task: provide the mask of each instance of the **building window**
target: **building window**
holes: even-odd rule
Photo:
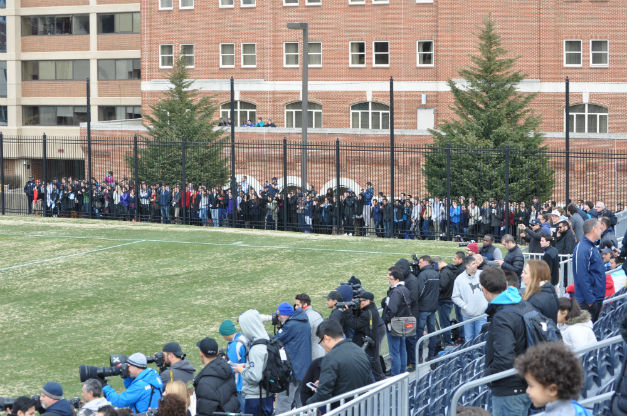
[[[373,66],[389,66],[389,43],[386,41],[383,42],[379,41],[374,41],[373,44]]]
[[[320,6],[322,2],[322,0],[306,0],[306,6]]]
[[[89,34],[89,15],[83,15],[51,16],[23,16],[21,22],[22,36],[26,36],[41,35],[45,36],[50,35],[80,35]]]
[[[179,0],[179,9],[193,9],[194,7],[194,0]]]
[[[98,80],[141,80],[141,72],[140,59],[107,59],[105,60],[98,60]]]
[[[308,49],[309,67],[322,67],[322,55],[321,42],[308,42]]]
[[[22,106],[23,116],[23,125],[28,126],[34,125],[47,126],[76,126],[83,122],[87,122],[87,110],[86,106]]]
[[[417,113],[417,130],[426,130],[434,128],[434,108],[418,108]]]
[[[8,124],[8,107],[6,106],[0,106],[0,126],[7,126]]]
[[[417,41],[417,66],[434,66],[434,54],[433,41]]]
[[[283,5],[286,6],[298,6],[299,0],[283,0]]]
[[[160,45],[160,49],[159,56],[160,54],[159,64],[160,68],[173,68],[173,45]]]
[[[6,7],[6,0],[0,0],[0,9],[5,9]]]
[[[241,66],[245,68],[252,68],[256,67],[256,43],[242,43],[241,58]]]
[[[364,67],[366,63],[366,59],[365,42],[350,42],[349,44],[350,62],[349,66],[354,67]]]
[[[98,120],[101,121],[123,120],[132,119],[136,119],[141,118],[141,106],[98,106]]]
[[[284,42],[284,67],[299,67],[299,42]]]
[[[7,97],[7,62],[5,61],[0,61],[0,97]]]
[[[195,65],[194,46],[193,44],[182,44],[181,47],[181,57],[183,58],[185,65],[186,68],[194,68]]]
[[[233,8],[234,6],[234,0],[219,0],[219,7],[222,8]]]
[[[56,61],[22,61],[22,81],[60,81],[64,80],[75,81],[84,81],[89,75],[90,71],[89,60],[60,60]]]
[[[372,0],[372,4],[389,4],[389,0]]]
[[[159,10],[169,10],[173,9],[173,0],[159,0]]]
[[[569,126],[569,131],[577,133],[608,133],[608,109],[602,106],[591,104],[578,104],[570,107]]]
[[[4,53],[7,52],[6,41],[6,16],[0,16],[0,52]]]
[[[582,44],[581,40],[564,40],[564,66],[582,66]]]
[[[235,55],[234,44],[230,43],[226,44],[220,44],[220,68],[233,68],[235,65]]]
[[[381,103],[373,102],[362,102],[351,106],[351,128],[356,129],[389,129],[389,106]]]
[[[302,128],[302,101],[291,103],[285,106],[285,126],[288,128]],[[308,102],[308,128],[322,128],[322,105],[312,102]]]
[[[123,33],[140,33],[140,12],[132,12],[130,13],[100,14],[99,13],[97,22],[98,28],[98,34]]]
[[[361,5],[365,4],[365,0],[350,0],[348,1],[349,5]]]
[[[609,40],[590,40],[590,65],[593,66],[607,67],[609,64]]]
[[[235,126],[239,126],[244,124],[249,120],[255,123],[256,117],[256,105],[248,102],[240,101],[235,101],[235,118],[233,121]],[[230,102],[226,102],[220,106],[220,117],[226,120],[227,119],[231,118],[230,113]]]
[[[247,7],[256,7],[256,0],[240,0],[240,7],[244,8]]]

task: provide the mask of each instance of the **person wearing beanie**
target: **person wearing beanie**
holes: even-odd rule
[[[310,332],[310,327],[306,312],[301,309],[294,309],[289,303],[283,302],[276,309],[277,317],[280,323],[280,328],[275,337],[284,345],[287,354],[293,367],[295,380],[291,382],[289,388],[285,391],[277,394],[275,410],[275,414],[279,414],[287,412],[291,410],[294,403],[296,407],[300,407],[300,396],[296,394],[299,384],[303,379],[312,360]]]
[[[73,410],[71,405],[67,400],[63,398],[63,388],[58,382],[51,381],[42,386],[40,398],[41,405],[46,411],[41,415],[52,416],[73,416]]]
[[[158,408],[158,402],[162,395],[163,389],[163,384],[160,377],[155,370],[151,368],[147,368],[147,361],[145,356],[140,353],[133,353],[126,361],[127,369],[126,374],[122,374],[126,391],[119,394],[110,386],[106,385],[102,388],[107,400],[114,406],[120,408],[125,407],[129,407],[133,413],[144,413],[149,409],[154,409]]]
[[[237,331],[234,323],[230,320],[224,320],[219,327],[219,334],[228,342],[227,347],[227,354],[228,360],[232,363],[246,363],[247,347],[249,342],[243,334]],[[240,403],[240,408],[243,412],[245,405],[245,398],[242,392],[243,382],[242,375],[236,372],[235,377],[237,396]]]
[[[179,380],[186,384],[194,379],[195,368],[193,366],[186,358],[186,354],[181,349],[180,345],[175,342],[170,342],[165,344],[162,349],[164,363],[166,367],[160,374],[164,389],[168,382]]]

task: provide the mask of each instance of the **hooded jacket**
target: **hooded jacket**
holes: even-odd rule
[[[72,416],[74,415],[72,407],[70,403],[65,399],[61,399],[47,408],[45,412],[40,416],[52,416],[56,415],[61,416]]]
[[[540,290],[528,298],[527,302],[530,304],[546,317],[551,319],[557,324],[557,314],[559,307],[559,301],[554,286],[548,282],[544,282]]]
[[[247,363],[244,369],[241,373],[243,381],[242,392],[246,398],[260,398],[260,389],[259,385],[263,377],[263,371],[266,364],[268,355],[266,345],[262,344],[258,344],[251,347],[248,352]],[[257,310],[248,310],[240,315],[239,322],[243,334],[251,343],[259,339],[269,340],[269,336],[265,329],[260,315]],[[262,388],[261,393],[262,397],[267,397],[268,393]]]
[[[598,250],[593,243],[585,235],[581,242],[578,243],[574,250],[572,259],[575,294],[576,300],[581,304],[592,304],[596,302],[602,302],[604,298],[606,285],[605,270],[603,262]]]
[[[515,358],[527,349],[527,342],[523,317],[514,311],[518,310],[520,314],[526,312],[530,306],[523,302],[517,288],[509,287],[490,302],[486,311],[488,315],[488,327],[485,348],[485,376],[491,375],[513,368]],[[527,386],[524,380],[516,375],[490,383],[490,387],[494,396],[506,396],[524,394]]]
[[[440,287],[439,275],[433,264],[425,266],[421,271],[418,277],[419,287],[423,288],[419,294],[418,303],[420,312],[433,312],[437,311]]]
[[[418,319],[419,309],[419,302],[418,304],[419,295],[424,288],[424,282],[419,282],[417,278],[411,271],[410,263],[405,258],[401,258],[396,262],[394,266],[400,269],[403,274],[404,278],[405,286],[410,292],[410,299],[411,303],[410,307],[412,315]]]
[[[481,271],[477,271],[473,276],[469,276],[467,272],[465,271],[455,279],[452,294],[452,300],[461,310],[464,318],[472,318],[483,314],[488,306],[488,303],[481,288],[480,279],[480,275]]]
[[[190,381],[194,379],[195,368],[193,366],[187,359],[184,359],[171,365],[169,369],[164,370],[160,375],[164,387],[171,379],[175,381],[179,380],[184,382],[186,384]]]
[[[301,382],[312,360],[311,337],[311,330],[306,312],[301,309],[296,309],[293,314],[285,322],[275,336],[284,346],[293,368],[296,380]]]
[[[312,306],[308,305],[304,310],[307,316],[308,320],[311,330],[311,340],[312,360],[321,357],[325,355],[324,349],[322,347],[319,343],[319,340],[316,334],[319,325],[323,319],[320,313],[314,310]]]
[[[194,380],[194,385],[196,396],[196,407],[197,415],[202,416],[211,416],[215,411],[226,412],[238,412],[240,408],[232,369],[224,359],[217,357],[203,368]]]
[[[457,265],[450,263],[452,264],[448,264],[440,270],[439,276],[440,284],[440,288],[439,301],[451,301],[453,291],[454,283],[457,278],[460,274],[464,272],[464,268],[462,264],[455,266]]]
[[[103,392],[108,401],[115,407],[129,407],[135,413],[144,413],[150,408],[156,409],[158,406],[158,402],[162,395],[163,385],[161,379],[154,369],[148,368],[137,375],[134,379],[130,378],[124,378],[124,384],[127,390],[120,394],[116,393],[114,389],[109,385],[103,386]]]
[[[593,324],[591,320],[591,317],[588,311],[582,310],[581,314],[575,318],[569,319],[564,323],[558,324],[558,327],[561,333],[563,342],[571,349],[574,350],[596,343],[597,340],[593,330]]]
[[[562,233],[558,236],[556,236],[555,243],[555,247],[558,251],[558,254],[565,254],[572,255],[575,245],[575,235],[570,227],[569,229]]]

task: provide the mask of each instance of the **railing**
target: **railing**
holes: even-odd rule
[[[572,255],[568,254],[560,254],[559,257],[559,283],[560,293],[565,293],[565,287],[575,282],[574,281],[572,273]],[[532,260],[542,260],[544,253],[533,253],[523,252],[523,256],[525,257],[525,261]],[[562,285],[565,281],[565,286]]]
[[[512,369],[488,376],[466,383],[456,390],[452,398],[449,410],[448,415],[457,415],[457,404],[462,395],[467,391],[474,388],[499,380],[518,374],[516,369]],[[578,357],[587,352],[599,349],[619,342],[623,342],[622,336],[618,335],[596,343],[592,345],[575,350],[574,352]]]
[[[325,401],[311,404],[280,414],[284,416],[317,416],[319,408],[325,408],[327,416],[341,415],[380,416],[405,416],[409,414],[409,373],[404,373],[354,390],[334,397]],[[331,406],[339,403],[339,407],[331,410]]]

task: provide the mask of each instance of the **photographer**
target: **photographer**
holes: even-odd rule
[[[338,301],[342,301],[342,295],[337,290],[333,290],[324,298],[328,299],[326,303],[328,308],[332,310],[329,316],[329,319],[335,320],[342,325],[343,323],[343,318],[342,309],[335,308]]]
[[[374,295],[370,292],[361,292],[359,299],[359,309],[347,317],[345,321],[346,326],[354,330],[354,334],[352,339],[354,343],[361,347],[366,343],[368,344],[365,349],[366,354],[370,362],[375,381],[381,380],[385,378],[381,367],[381,363],[379,359],[381,342],[385,332],[385,328],[374,301]]]
[[[163,356],[163,364],[169,367],[169,369],[165,369],[159,374],[164,387],[168,382],[180,380],[186,384],[194,378],[195,369],[189,361],[185,358],[186,354],[183,353],[179,344],[175,342],[170,342],[165,344],[162,350]]]
[[[40,402],[42,407],[47,410],[42,415],[51,416],[55,415],[62,416],[73,416],[74,412],[72,406],[67,400],[63,398],[63,391],[62,387],[59,383],[51,381],[45,384],[41,390]]]
[[[145,356],[140,353],[134,353],[126,360],[127,370],[127,374],[123,374],[126,391],[120,394],[116,393],[111,386],[106,385],[102,388],[106,398],[116,407],[129,407],[135,413],[144,413],[150,408],[154,409],[158,407],[158,402],[162,395],[163,384],[155,370],[147,367],[147,361]]]
[[[93,378],[86,380],[83,384],[81,394],[85,403],[78,412],[78,416],[90,416],[96,414],[100,408],[110,404],[106,399],[102,397],[102,384],[100,380]]]
[[[7,407],[7,416],[11,415],[14,416],[35,416],[36,410],[37,402],[31,398],[24,396],[17,398],[10,409]]]

